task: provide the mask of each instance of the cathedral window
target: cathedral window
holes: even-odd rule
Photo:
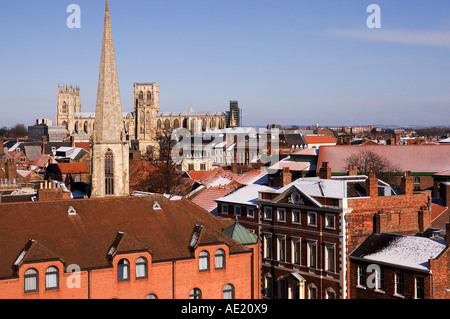
[[[62,110],[62,113],[67,113],[68,111],[67,103],[65,102],[63,102],[61,110]]]
[[[147,100],[151,100],[151,93],[149,90],[147,93]]]
[[[105,194],[108,195],[113,195],[114,193],[114,156],[111,150],[108,150],[106,154],[105,155]]]
[[[139,99],[143,99],[143,93],[141,90],[139,93]]]

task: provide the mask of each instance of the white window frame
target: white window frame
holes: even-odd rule
[[[301,223],[301,211],[299,210],[294,209],[293,211],[292,209],[291,216],[291,223],[293,224],[300,225]],[[295,214],[297,214],[298,212],[298,221],[295,221],[295,217],[294,219]]]
[[[400,297],[404,297],[404,287],[405,289],[404,280],[404,276],[402,272],[396,272],[395,275],[395,294],[393,295]],[[398,291],[398,288],[401,283],[402,289],[403,290],[400,294]],[[399,279],[401,276],[401,282]]]
[[[317,212],[309,211],[307,213],[307,226],[316,227],[317,227]],[[314,215],[314,223],[311,222],[311,220]]]
[[[277,221],[280,222],[286,222],[286,209],[284,208],[277,208]]]
[[[330,273],[336,273],[336,244],[332,243],[324,243],[324,265],[325,271],[329,272]],[[332,268],[331,270],[329,266],[330,260],[332,263]],[[332,256],[330,256],[330,253],[332,253]]]
[[[273,255],[272,257],[273,251],[273,244],[272,235],[270,234],[263,234],[263,257],[266,259],[273,259]]]
[[[286,262],[286,236],[282,235],[278,235],[280,236],[277,236],[277,261],[284,262]]]
[[[307,266],[308,268],[317,269],[318,253],[317,241],[313,240],[307,240]],[[314,248],[315,256],[314,260],[311,259],[311,253],[313,248]]]
[[[270,220],[268,221],[272,220],[273,217],[272,208],[273,207],[267,206],[264,207],[263,218],[265,220]],[[270,213],[270,218],[269,216]]]
[[[253,207],[247,207],[247,217],[250,218],[254,218],[255,216],[255,208]],[[250,211],[252,212],[250,215]]]
[[[420,276],[415,276],[414,281],[414,285],[415,285],[414,289],[415,293],[415,299],[424,299],[425,297],[425,278]],[[422,291],[423,296],[419,297],[418,294],[418,290],[419,288],[418,283],[418,279],[421,279],[422,281],[422,286],[420,288]]]
[[[221,206],[222,208],[221,213],[224,214],[228,215],[228,204],[220,204],[223,206]]]
[[[336,223],[336,219],[334,214],[325,214],[325,226],[323,226],[327,229],[331,229],[334,230],[336,226],[335,221]],[[332,221],[332,225],[329,224],[330,219]]]
[[[296,237],[292,237],[291,240],[291,264],[300,266],[301,264],[301,238]],[[295,259],[296,251],[296,244],[298,244],[298,261],[297,263]]]

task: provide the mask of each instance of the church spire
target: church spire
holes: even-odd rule
[[[106,0],[105,11],[103,36],[99,76],[97,97],[95,123],[94,141],[121,141],[124,135],[123,130],[123,119],[119,86],[116,64],[113,40],[108,0]]]
[[[92,144],[92,174],[91,178],[92,182],[91,197],[95,198],[109,196],[129,196],[129,145],[125,138],[118,79],[115,57],[108,0],[106,0],[104,24],[103,37],[101,56],[94,129]]]

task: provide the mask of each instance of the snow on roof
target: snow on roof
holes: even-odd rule
[[[422,270],[429,270],[428,261],[437,257],[446,247],[445,241],[422,237],[402,235],[398,235],[398,237],[393,240],[383,248],[377,252],[366,255],[362,258],[377,262],[382,262]]]
[[[274,190],[277,188],[262,185],[254,184],[249,184],[238,189],[233,192],[218,199],[216,201],[232,202],[232,203],[256,206],[260,190],[261,191],[267,191]]]

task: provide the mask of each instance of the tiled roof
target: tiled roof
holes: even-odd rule
[[[328,162],[333,172],[345,173],[348,169],[348,165],[346,159],[351,155],[359,152],[365,150],[371,151],[390,160],[393,165],[398,165],[400,171],[407,171],[425,173],[434,173],[444,171],[450,169],[450,145],[442,144],[444,145],[378,145],[356,146],[347,145],[331,146],[322,146],[319,152],[317,170],[321,167],[323,162]]]
[[[328,143],[336,143],[336,141],[334,137],[330,136],[304,136],[304,138],[308,145],[309,144],[313,144]]]
[[[194,253],[188,246],[196,225],[203,225],[197,245],[220,243],[228,245],[231,254],[236,253],[248,252],[248,249],[221,232],[231,225],[232,221],[219,219],[186,199],[170,200],[160,194],[150,196],[138,196],[56,201],[52,202],[8,203],[0,204],[0,224],[2,228],[0,235],[1,256],[0,261],[0,278],[15,276],[14,265],[21,253],[29,260],[58,259],[63,260],[66,265],[77,264],[81,269],[111,266],[107,253],[113,253],[112,248],[122,252],[148,249],[154,262],[194,257]],[[153,205],[156,200],[162,209],[153,210]],[[70,207],[73,207],[72,214],[68,213]],[[36,243],[30,245],[30,238]],[[32,250],[26,249],[32,246]]]
[[[199,206],[208,211],[214,213],[214,211],[217,207],[217,204],[215,200],[228,194],[234,191],[234,188],[228,188],[210,187],[205,190],[198,195],[193,198],[192,201]]]
[[[50,163],[49,168],[53,170],[56,170],[63,174],[75,174],[86,173],[90,173],[90,172],[86,164],[84,163],[72,162],[74,163],[63,163],[51,164]]]

